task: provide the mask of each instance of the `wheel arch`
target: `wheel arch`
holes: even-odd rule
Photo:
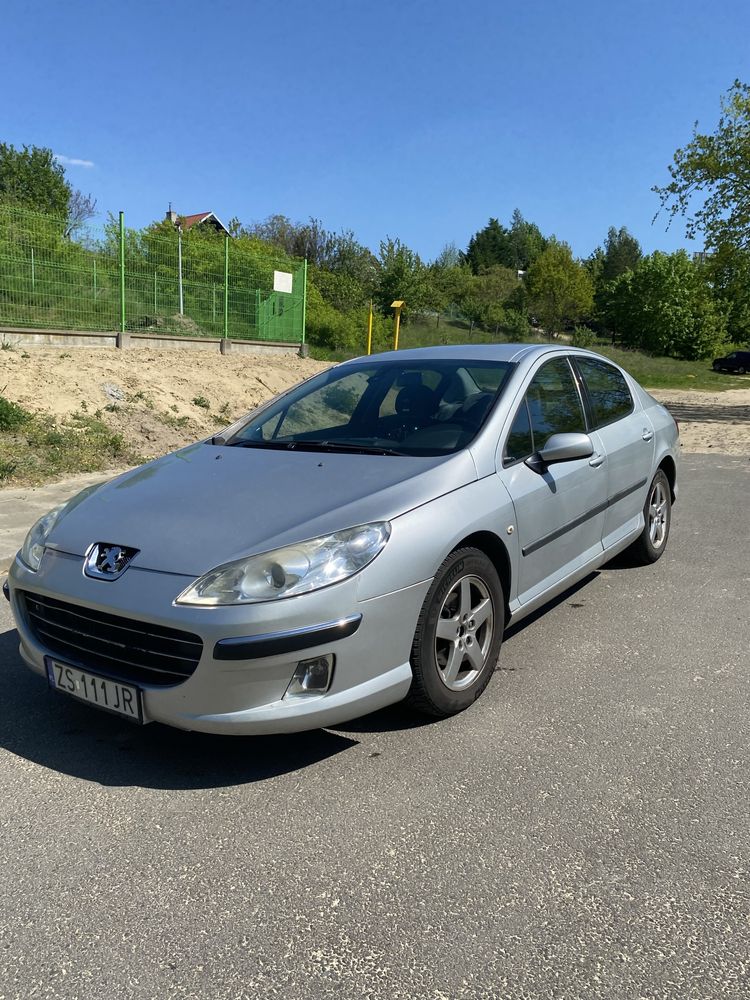
[[[507,549],[502,540],[493,532],[486,530],[481,530],[468,535],[455,545],[452,551],[467,547],[472,547],[481,551],[491,560],[497,571],[502,585],[505,608],[505,614],[506,626],[510,616],[509,604],[511,581],[512,581],[510,557]]]
[[[674,503],[676,499],[676,493],[675,491],[677,470],[675,461],[670,455],[666,455],[661,461],[658,468],[664,472],[668,480],[670,488],[671,502]]]

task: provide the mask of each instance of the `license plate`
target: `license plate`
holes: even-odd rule
[[[46,664],[49,683],[53,689],[138,723],[143,723],[143,713],[140,689],[87,672],[71,665],[47,657]]]

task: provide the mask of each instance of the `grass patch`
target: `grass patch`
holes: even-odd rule
[[[182,429],[188,426],[190,422],[190,417],[186,415],[178,416],[166,412],[159,415],[160,419],[168,426],[178,429]]]
[[[0,432],[12,431],[20,427],[32,418],[32,414],[16,404],[0,395]]]
[[[7,485],[11,483],[26,484],[43,483],[64,475],[86,472],[93,472],[118,466],[137,464],[140,460],[125,444],[122,435],[112,431],[103,422],[85,413],[76,413],[63,423],[47,414],[26,414],[26,419],[13,428],[0,430],[0,484]]]
[[[664,357],[653,357],[638,351],[621,349],[607,344],[597,343],[591,349],[609,358],[627,370],[646,389],[692,389],[706,391],[721,391],[746,387],[750,387],[750,381],[739,377],[713,371],[709,360],[693,361],[685,361]]]
[[[210,403],[206,397],[199,395],[201,396],[194,397],[192,401],[195,405],[206,410],[210,409]]]

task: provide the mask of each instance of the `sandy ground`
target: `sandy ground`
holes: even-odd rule
[[[680,390],[650,390],[653,396],[666,405],[679,422],[683,451],[689,453],[720,453],[750,457],[750,388],[739,388],[716,393],[700,391]]]
[[[100,416],[106,423],[123,434],[132,447],[145,458],[163,454],[226,425],[272,395],[325,368],[327,364],[293,356],[222,355],[205,352],[73,348],[69,351],[50,349],[0,351],[0,394],[32,410],[49,411],[61,417],[83,410]],[[682,446],[685,452],[714,452],[750,456],[750,387],[720,392],[653,390],[653,394],[670,408],[680,422]],[[193,402],[201,398],[208,403],[208,409]]]

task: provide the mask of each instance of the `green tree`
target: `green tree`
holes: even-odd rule
[[[427,292],[428,306],[436,312],[436,326],[440,325],[441,314],[454,306],[458,306],[466,292],[471,279],[471,269],[463,262],[461,253],[453,243],[445,245],[442,251],[427,269]]]
[[[610,227],[604,244],[600,280],[605,281],[613,280],[626,271],[634,269],[643,255],[638,241],[624,226],[618,230],[614,227]]]
[[[530,305],[550,338],[558,333],[567,325],[590,313],[593,305],[593,288],[591,279],[586,269],[573,258],[571,250],[567,244],[551,239],[546,248],[532,265],[527,273],[526,286]]]
[[[709,255],[702,265],[703,271],[726,315],[728,339],[733,343],[750,345],[750,251],[738,249],[728,244],[722,244],[714,253]]]
[[[486,226],[472,236],[463,258],[477,275],[494,266],[500,266],[516,270],[526,270],[540,255],[548,244],[538,226],[525,220],[519,209],[515,208],[512,216],[510,227],[506,228],[495,218],[491,218]]]
[[[508,247],[509,233],[497,218],[490,218],[486,226],[471,237],[468,247],[464,255],[465,260],[475,275],[482,270],[498,264],[504,264],[509,254]]]
[[[417,253],[413,251],[400,241],[389,237],[380,243],[379,272],[376,296],[379,307],[385,313],[389,313],[392,301],[405,300],[407,313],[418,313],[428,305],[428,291],[427,270]]]
[[[703,269],[695,265],[684,251],[672,254],[656,252],[640,261],[634,270],[625,272],[611,284],[607,308],[607,322],[625,345],[653,353],[685,359],[708,358],[719,349],[726,337],[726,316],[714,297]]]
[[[670,223],[678,215],[686,217],[686,233],[691,239],[702,233],[708,249],[717,249],[724,244],[739,248],[750,249],[750,86],[737,80],[721,100],[721,114],[715,131],[711,134],[702,134],[694,127],[692,140],[684,147],[677,150],[669,169],[671,180],[665,187],[653,187],[661,200],[661,208],[668,212]],[[700,206],[690,211],[695,198]]]
[[[23,146],[20,150],[6,143],[0,143],[0,201],[10,202],[27,209],[64,219],[68,218],[69,205],[73,192],[65,177],[64,169],[55,159],[50,149],[33,146]]]
[[[527,270],[538,258],[545,249],[547,242],[536,224],[526,221],[517,207],[513,213],[506,246],[506,257],[500,261],[503,266],[517,270]]]

